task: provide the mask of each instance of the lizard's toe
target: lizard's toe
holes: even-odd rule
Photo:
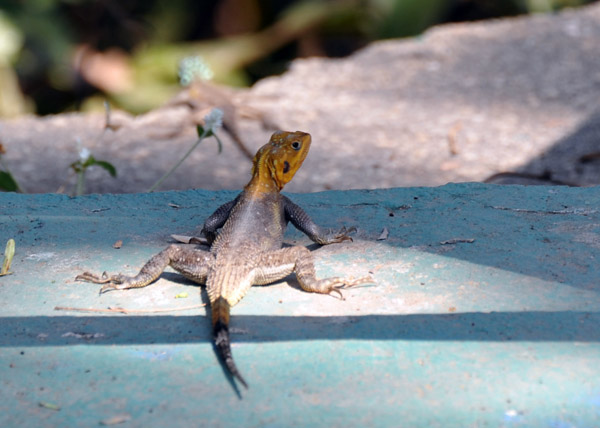
[[[75,280],[77,281],[81,281],[97,283],[102,284],[107,283],[111,281],[111,280],[110,276],[109,278],[106,272],[105,272],[100,276],[93,274],[89,272],[85,272],[81,274],[76,276]]]
[[[355,285],[355,281],[351,278],[338,278],[336,282],[337,283],[335,283],[331,285],[331,290],[330,288],[329,293],[331,296],[334,292],[338,294],[341,300],[345,300],[345,298],[341,290],[353,287]]]
[[[347,283],[345,286],[345,288],[353,287],[359,285],[371,283],[374,284],[375,280],[370,276],[365,276],[354,279],[355,278],[352,278],[348,279]]]
[[[108,291],[119,289],[119,284],[113,283],[114,282],[109,282],[102,286],[99,292],[100,295]]]
[[[341,292],[340,288],[344,288],[340,286],[341,287],[335,287],[330,290],[328,294],[331,296],[338,298],[332,293],[336,293],[339,295],[339,299],[341,300],[345,300],[345,299],[342,292]]]
[[[334,292],[338,294],[341,300],[345,300],[345,299],[340,289],[346,289],[354,287],[360,285],[370,283],[375,283],[374,279],[370,276],[363,276],[365,277],[354,278],[352,277],[339,279],[341,281],[335,284],[332,284],[328,294],[332,295]]]
[[[345,241],[353,241],[352,237],[348,234],[356,232],[357,229],[354,227],[347,228],[344,226],[335,234],[333,242],[338,243]]]
[[[118,274],[119,275],[114,275],[110,277],[110,281],[106,282],[101,288],[99,294],[102,294],[107,291],[114,290],[122,290],[127,289],[132,287],[130,283],[131,278],[124,275]]]

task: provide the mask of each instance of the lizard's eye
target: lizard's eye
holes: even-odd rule
[[[290,164],[286,161],[284,161],[284,165],[283,172],[284,174],[288,172],[290,168]]]
[[[301,147],[301,145],[300,141],[293,141],[291,145],[291,147],[295,150],[299,150]]]

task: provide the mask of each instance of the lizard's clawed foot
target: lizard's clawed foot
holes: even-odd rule
[[[348,235],[357,231],[356,227],[354,227],[346,228],[344,225],[338,232],[334,233],[331,239],[331,243],[339,243],[345,241],[353,241],[352,237]]]
[[[374,279],[370,276],[365,276],[363,277],[355,278],[351,277],[347,278],[339,278],[336,282],[331,284],[331,287],[327,294],[332,295],[334,292],[338,294],[341,300],[345,300],[345,299],[340,289],[345,289],[355,287],[355,286],[370,283],[375,283]]]
[[[120,274],[114,275],[108,275],[106,271],[100,276],[93,274],[89,272],[84,272],[76,277],[75,280],[80,281],[90,282],[100,284],[105,284],[100,288],[99,295],[109,290],[120,289],[124,289],[129,288],[127,283],[128,277]]]

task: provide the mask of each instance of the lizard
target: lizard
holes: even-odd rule
[[[304,246],[294,246],[282,248],[284,231],[289,221],[317,244],[323,245],[353,240],[348,234],[356,229],[342,227],[338,232],[322,228],[312,221],[305,211],[280,192],[286,183],[291,180],[307,156],[311,143],[311,134],[299,131],[293,132],[277,131],[271,137],[269,142],[258,150],[253,159],[251,179],[236,198],[222,205],[205,220],[201,231],[210,247],[209,251],[172,244],[149,260],[135,276],[83,273],[75,279],[102,284],[100,294],[107,291],[144,287],[155,281],[168,266],[194,282],[206,285],[212,316],[213,341],[218,354],[231,375],[248,389],[248,384],[241,375],[233,359],[229,334],[230,309],[241,300],[252,285],[264,285],[280,280],[294,272],[303,291],[325,294],[337,294],[343,299],[341,289],[374,281],[370,276],[355,278],[334,277],[318,279],[315,272],[314,259],[309,249]]]

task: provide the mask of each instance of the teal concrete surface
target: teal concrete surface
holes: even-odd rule
[[[9,237],[17,242],[10,275],[0,278],[0,427],[84,427],[111,424],[127,427],[179,427],[200,426],[241,427],[321,426],[334,427],[600,427],[600,190],[596,188],[510,187],[476,184],[452,184],[441,187],[332,192],[290,195],[320,224],[330,227],[357,226],[354,242],[318,248],[292,227],[286,234],[286,243],[306,245],[313,251],[319,276],[372,274],[377,284],[345,291],[345,300],[302,292],[293,277],[269,286],[254,287],[233,310],[231,323],[234,358],[251,388],[237,390],[215,356],[210,339],[210,324],[205,307],[165,312],[155,310],[187,308],[207,301],[203,289],[169,271],[148,288],[98,294],[99,285],[73,281],[82,270],[135,273],[150,256],[172,241],[171,234],[193,235],[198,225],[220,204],[232,198],[236,192],[185,191],[150,194],[85,196],[0,194],[0,252]],[[58,307],[97,309],[122,308],[147,312],[111,313],[54,309]]]

